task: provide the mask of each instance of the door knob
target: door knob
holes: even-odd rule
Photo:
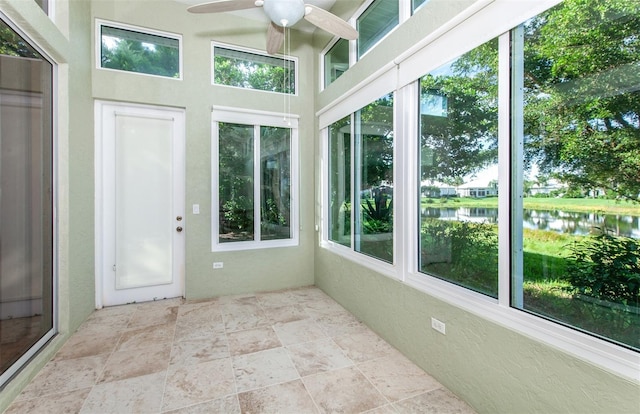
[[[180,226],[179,225],[176,229],[177,232],[182,232],[183,228]]]
[[[176,219],[178,221],[182,221],[182,216],[177,216]]]

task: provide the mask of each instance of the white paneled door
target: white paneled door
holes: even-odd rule
[[[121,104],[109,102],[96,102],[96,237],[97,307],[183,296],[185,253],[184,158],[185,134],[184,111],[179,109]]]

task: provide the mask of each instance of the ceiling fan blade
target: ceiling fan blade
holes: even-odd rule
[[[225,12],[248,9],[261,5],[262,3],[255,0],[216,0],[211,2],[201,4],[190,7],[186,10],[192,13],[214,13]]]
[[[268,27],[267,36],[267,45],[266,49],[269,54],[275,54],[279,51],[282,46],[284,42],[284,28],[275,24],[272,21]]]
[[[337,16],[319,7],[309,4],[305,4],[305,19],[316,26],[330,33],[349,40],[354,40],[358,38],[358,32],[348,23]]]

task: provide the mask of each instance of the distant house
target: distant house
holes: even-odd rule
[[[493,196],[498,196],[498,190],[496,185],[490,185],[490,180],[474,180],[467,183],[463,184],[457,188],[458,196],[463,197],[468,197],[481,198]]]

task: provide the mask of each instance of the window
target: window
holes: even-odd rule
[[[640,194],[640,109],[637,103],[640,59],[640,31],[634,23],[640,19],[640,10],[623,1],[586,2],[567,1],[526,22],[513,33],[514,78],[519,86],[512,91],[513,110],[521,121],[513,125],[516,151],[513,172],[515,178],[512,217],[514,251],[513,255],[512,306],[548,318],[635,349],[640,349]]]
[[[640,343],[640,123],[638,96],[640,56],[639,9],[622,0],[595,2],[566,0],[543,13],[544,5],[536,4],[536,16],[520,26],[522,9],[512,15],[501,5],[487,5],[487,13],[504,16],[507,21],[493,31],[498,37],[469,50],[468,38],[486,33],[486,16],[474,16],[409,56],[400,53],[389,70],[373,74],[319,111],[319,124],[327,127],[323,247],[478,315],[629,378],[637,378]],[[379,205],[393,209],[393,241],[384,247],[377,233],[371,238],[368,203],[369,189],[379,185],[367,166],[391,164],[382,162],[391,151],[383,145],[374,151],[367,133],[379,127],[373,120],[391,119],[382,112],[395,105],[397,139],[393,162],[402,168],[393,178],[393,198]],[[383,99],[343,117],[378,95],[381,86],[397,81],[400,86],[393,94],[393,106]],[[379,254],[395,242],[393,255]],[[380,243],[370,250],[366,242],[376,239]],[[451,61],[450,49],[462,52]],[[418,65],[430,67],[420,73]],[[366,255],[379,260],[361,260]]]
[[[49,0],[35,0],[35,1],[38,5],[46,14],[50,14],[49,11]]]
[[[412,0],[411,4],[412,8],[412,14],[414,13],[425,4],[429,1],[427,0]]]
[[[349,67],[349,41],[345,39],[341,39],[336,42],[324,56],[324,85],[325,87],[332,83],[346,71]]]
[[[398,0],[374,0],[361,15],[357,19],[356,27],[359,33],[359,37],[357,41],[357,52],[358,58],[362,57],[365,53],[381,40],[384,36],[396,27],[399,23],[399,4]]]
[[[420,164],[420,271],[455,283],[496,298],[498,294],[498,218],[497,187],[498,183],[497,164],[498,116],[497,63],[498,43],[495,39],[420,78],[419,114]]]
[[[297,61],[293,59],[284,59],[257,53],[213,45],[213,84],[281,93],[297,94]]]
[[[330,240],[364,254],[390,263],[394,261],[393,242],[394,148],[393,103],[393,94],[389,94],[364,107],[351,116],[332,124],[329,128],[329,197],[330,209],[329,218]]]
[[[181,78],[181,46],[182,36],[158,32],[152,30],[98,21],[97,25],[99,32],[97,36],[100,40],[99,68],[116,70],[172,78]]]
[[[232,250],[293,245],[297,244],[297,128],[274,126],[282,122],[282,117],[246,114],[240,117],[220,111],[215,113],[213,145],[214,157],[214,216],[218,218],[214,226],[213,245],[214,250]]]
[[[0,312],[0,387],[55,334],[54,304],[55,292],[54,280],[53,151],[53,99],[54,65],[8,24],[0,19],[0,185],[2,192],[0,201]]]

